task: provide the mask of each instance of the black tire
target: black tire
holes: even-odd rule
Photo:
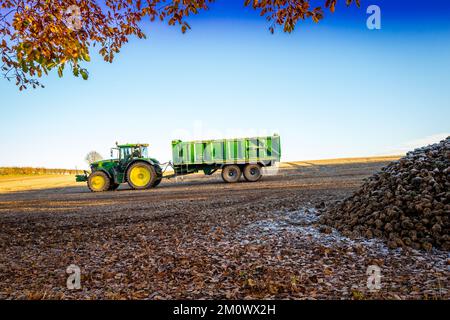
[[[155,182],[157,178],[157,175],[154,167],[151,165],[145,162],[137,162],[133,164],[128,168],[126,176],[127,176],[127,181],[131,188],[138,190],[147,189],[153,187]],[[142,185],[133,183],[133,180],[131,176],[134,169],[137,169],[135,168],[139,168],[145,170],[146,170],[150,173],[150,177],[146,183]]]
[[[243,174],[245,179],[250,182],[255,182],[261,179],[262,175],[262,173],[261,166],[257,164],[247,164],[244,168]]]
[[[120,185],[121,184],[117,184],[112,182],[109,188],[109,191],[113,191],[117,190]]]
[[[153,186],[154,187],[158,186],[161,182],[162,178],[158,178],[155,182]]]
[[[225,182],[230,183],[235,183],[239,181],[242,174],[242,172],[239,166],[235,165],[227,165],[222,168],[222,178]]]
[[[89,189],[93,192],[101,192],[109,190],[111,181],[110,180],[109,176],[104,172],[100,171],[96,171],[89,175],[88,182],[87,182]],[[102,178],[104,182],[102,185],[99,185],[97,181],[100,178]]]

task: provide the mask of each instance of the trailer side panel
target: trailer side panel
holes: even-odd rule
[[[188,166],[234,164],[257,163],[269,164],[280,161],[281,151],[280,137],[276,135],[272,136],[232,139],[192,141],[184,142],[180,140],[176,140],[172,141],[172,148],[173,164],[176,166]]]

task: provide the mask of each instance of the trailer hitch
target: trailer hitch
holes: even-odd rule
[[[164,166],[165,166],[163,170],[162,171],[162,178],[170,179],[176,177],[177,177],[177,175],[174,167],[172,162],[170,161],[168,162],[166,162],[159,165]],[[164,176],[164,174],[169,167],[171,167],[172,168],[174,173],[173,174]]]

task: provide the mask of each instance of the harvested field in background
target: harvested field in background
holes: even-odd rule
[[[74,175],[53,175],[42,175],[20,176],[0,176],[0,194],[9,192],[24,191],[44,189],[55,188],[59,188],[71,186],[76,186],[75,177]]]

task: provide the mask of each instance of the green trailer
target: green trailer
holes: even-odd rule
[[[207,176],[222,168],[222,177],[225,182],[235,182],[239,181],[242,172],[246,181],[256,181],[260,179],[262,175],[261,167],[270,166],[280,161],[281,152],[280,137],[276,135],[272,136],[247,138],[192,141],[185,142],[178,140],[172,141],[172,154],[174,171],[178,175],[186,174],[203,171]]]
[[[242,175],[248,182],[257,182],[262,176],[263,172],[262,168],[272,166],[280,161],[281,153],[280,137],[276,135],[271,136],[215,140],[185,141],[177,140],[172,141],[172,161],[162,165],[154,158],[148,156],[148,144],[130,144],[118,145],[111,149],[111,156],[116,152],[116,157],[111,159],[98,161],[91,164],[91,172],[76,176],[77,182],[87,182],[89,189],[94,192],[98,192],[117,189],[121,183],[127,183],[134,189],[145,189],[156,187],[163,178],[170,178],[202,171],[208,176],[220,170],[224,182],[233,183],[240,181]],[[173,167],[174,174],[169,175],[163,175],[168,167]]]

